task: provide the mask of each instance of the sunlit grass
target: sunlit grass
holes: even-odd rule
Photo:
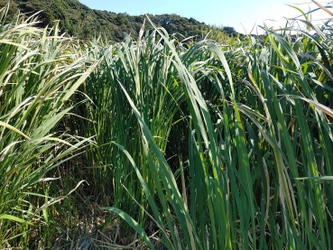
[[[35,28],[35,17],[25,20],[19,17],[11,22],[2,21],[0,37],[0,111],[0,198],[0,229],[1,247],[38,248],[97,248],[218,249],[332,249],[332,185],[333,141],[332,126],[333,110],[331,65],[333,60],[330,21],[317,28],[307,21],[308,29],[300,30],[290,27],[278,32],[266,30],[265,38],[249,37],[243,41],[228,38],[228,44],[222,44],[207,38],[195,43],[178,40],[157,27],[150,31],[142,30],[136,42],[129,36],[122,42],[111,46],[98,40],[83,43],[60,35],[57,26],[50,29]]]
[[[68,100],[77,87],[88,77],[90,69],[86,68],[83,58],[74,53],[73,47],[71,39],[60,36],[57,26],[50,30],[35,28],[36,18],[32,17],[26,21],[19,17],[8,24],[2,19],[0,38],[0,154],[0,187],[0,195],[1,199],[0,210],[0,229],[1,248],[14,246],[25,248],[29,247],[32,231],[41,226],[50,226],[48,207],[55,203],[59,202],[64,198],[48,196],[48,183],[60,181],[59,175],[48,178],[47,173],[58,168],[66,158],[74,157],[80,148],[88,144],[86,138],[79,138],[66,132],[65,128],[62,128],[61,122],[74,106],[68,104]],[[7,8],[3,8],[0,13],[5,13]],[[49,236],[45,232],[44,237]],[[12,245],[14,241],[18,245]]]

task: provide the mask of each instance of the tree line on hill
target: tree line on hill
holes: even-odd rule
[[[40,19],[40,26],[44,27],[48,25],[52,26],[55,21],[59,20],[61,30],[72,36],[82,39],[89,39],[101,35],[111,42],[118,42],[123,40],[125,32],[135,37],[137,36],[145,19],[145,15],[133,16],[126,13],[117,13],[109,11],[104,11],[92,9],[81,3],[77,0],[50,0],[46,1],[42,0],[0,0],[0,8],[5,6],[10,1],[10,8],[9,15],[13,16],[18,12],[30,15],[38,11],[43,10],[39,13]],[[241,34],[237,33],[233,27],[214,27],[198,21],[193,18],[187,18],[172,14],[165,14],[161,15],[148,15],[154,24],[165,28],[169,34],[177,33],[187,37],[194,36],[200,39],[207,35],[211,30],[212,38],[218,40],[222,40],[227,36],[244,36]],[[147,29],[152,28],[148,22]]]

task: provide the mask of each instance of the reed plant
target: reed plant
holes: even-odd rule
[[[177,156],[186,155],[186,162],[180,160],[178,171],[182,177],[178,184],[176,179],[177,171],[174,172],[157,144],[149,123],[141,113],[134,96],[123,86],[123,90],[141,126],[141,134],[150,171],[154,176],[156,191],[148,187],[144,172],[126,150],[122,149],[131,161],[146,195],[164,244],[169,249],[183,248],[200,249],[230,249],[235,248],[250,249],[285,248],[300,249],[317,248],[326,249],[331,247],[331,203],[330,188],[332,155],[331,104],[331,89],[329,22],[319,28],[306,21],[309,31],[297,30],[290,27],[280,33],[267,29],[264,44],[252,38],[247,42],[242,42],[236,47],[221,46],[213,41],[204,40],[187,48],[175,43],[164,31],[155,27],[165,44],[170,50],[169,57],[177,72],[176,79],[184,94],[183,99],[178,101],[179,107],[187,106],[180,111],[186,122],[182,129],[187,132],[187,152],[178,152]],[[135,222],[114,208],[105,208],[118,213],[143,235],[148,245],[152,244]]]
[[[35,17],[25,20],[19,16],[11,22],[2,20],[0,38],[0,99],[0,149],[1,191],[0,218],[2,247],[32,247],[102,249],[128,248],[171,249],[332,249],[332,187],[333,139],[332,128],[333,106],[331,20],[316,27],[304,14],[306,28],[289,27],[276,31],[264,27],[265,38],[247,35],[246,39],[229,38],[223,43],[205,38],[201,41],[180,40],[152,24],[154,30],[146,30],[144,24],[137,40],[128,35],[123,42],[111,45],[100,39],[81,42],[60,34],[56,25],[49,29],[34,28]]]
[[[0,229],[0,248],[6,248],[19,247],[24,249],[31,246],[32,238],[36,238],[42,244],[49,245],[48,237],[54,237],[51,229],[50,208],[53,204],[61,202],[67,195],[58,190],[51,193],[49,187],[53,185],[61,187],[61,173],[57,172],[58,168],[68,159],[80,153],[80,149],[89,144],[87,138],[79,138],[73,134],[69,134],[61,121],[68,115],[75,104],[68,102],[71,96],[82,82],[86,79],[93,68],[86,67],[84,59],[75,52],[76,41],[61,35],[57,25],[50,29],[34,28],[38,22],[36,16],[25,19],[19,14],[12,20],[6,20],[7,6],[0,10],[0,148]],[[41,226],[46,230],[40,230]]]

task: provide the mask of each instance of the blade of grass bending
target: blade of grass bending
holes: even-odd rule
[[[208,165],[203,158],[201,158],[202,166],[205,170],[205,180],[207,191],[210,194],[215,187],[219,198],[223,197],[221,186],[222,181],[219,173],[221,165],[220,166],[219,158],[216,151],[217,147],[214,130],[212,124],[213,124],[210,118],[207,105],[200,91],[194,78],[183,63],[174,46],[169,40],[166,34],[161,30],[156,28],[152,22],[148,19],[152,25],[159,33],[164,40],[165,43],[171,51],[174,65],[177,69],[180,78],[185,85],[186,90],[188,94],[188,103],[190,107],[191,113],[195,130],[202,139],[206,149],[207,149],[209,157],[212,163],[212,167],[214,178],[219,184],[213,187],[208,175]],[[212,238],[213,242],[212,245],[219,246],[218,240],[222,239],[218,237],[217,224],[215,223],[220,223],[214,215],[215,214],[214,203],[212,199],[208,197],[207,202],[210,219],[206,221],[211,223],[210,229],[213,235]],[[200,142],[197,142],[200,148],[200,153],[205,151]]]
[[[330,15],[333,16],[333,13],[329,10],[325,6],[314,0],[310,0],[314,3],[320,8]]]
[[[154,200],[153,196],[146,182],[142,176],[139,169],[138,168],[135,163],[134,160],[126,149],[121,145],[115,142],[111,142],[114,144],[124,153],[132,165],[135,171],[143,189],[146,196],[152,209],[155,216],[156,221],[160,224],[158,225],[163,225],[163,223],[159,212],[155,201]],[[168,249],[174,249],[176,248],[172,247],[172,243],[169,241],[167,245]],[[169,239],[168,235],[167,235],[165,230],[162,230],[162,231],[165,235],[166,239],[170,240]]]
[[[310,177],[316,177],[319,175],[318,171],[319,169],[314,155],[315,151],[313,147],[315,143],[309,127],[305,116],[303,112],[303,106],[300,100],[295,101],[296,110],[296,114],[299,121],[299,124],[301,135],[303,135],[301,138],[301,142],[303,146],[302,155],[304,157],[303,162],[305,162],[307,166]],[[321,249],[327,249],[325,236],[326,236],[324,227],[328,228],[326,215],[325,210],[325,206],[323,198],[321,186],[319,182],[311,182],[310,186],[314,193],[309,192],[309,197],[311,197],[311,203],[310,207],[314,216],[317,220],[317,225],[319,228],[321,241],[323,245],[321,245]]]
[[[146,233],[138,223],[130,216],[125,212],[117,208],[113,207],[102,207],[102,209],[107,210],[111,212],[113,212],[117,214],[131,226],[143,239],[145,242],[150,248],[151,249],[155,249],[152,243]]]
[[[297,96],[293,96],[293,98],[298,98],[303,100],[313,105],[318,109],[325,113],[327,115],[331,117],[332,119],[333,117],[333,110],[330,108],[316,101],[303,97]]]
[[[278,119],[278,126],[280,126],[279,131],[282,132],[282,140],[289,140],[288,132],[286,127],[282,109],[277,98],[274,94],[274,91],[266,71],[262,71],[261,74],[263,81],[264,85],[269,93],[271,93],[270,100],[266,102],[272,106],[275,110],[275,114]],[[279,172],[279,175],[283,190],[286,196],[287,201],[287,205],[290,210],[289,212],[294,219],[294,215],[291,203],[291,199],[288,191],[286,177],[283,170],[284,163],[283,162],[283,157],[279,149],[281,145],[278,145],[278,148],[274,147],[273,148]],[[276,133],[274,129],[272,129],[271,132],[276,138],[276,141],[281,144],[281,140],[280,135]],[[288,155],[295,157],[290,153],[293,152],[291,147]],[[290,145],[286,143],[285,147]],[[270,112],[274,112],[271,109]],[[296,164],[295,167],[296,169]]]
[[[333,176],[320,176],[316,177],[304,177],[294,178],[297,180],[312,180],[327,181],[333,181]]]
[[[190,224],[193,231],[182,231],[187,233],[189,238],[193,238],[194,240],[190,242],[195,242],[199,246],[199,240],[194,228],[193,223],[185,207],[184,202],[180,193],[178,189],[176,181],[170,168],[162,153],[155,143],[148,127],[144,121],[129,95],[124,87],[120,84],[121,87],[139,122],[142,130],[143,135],[151,147],[159,163],[159,171],[161,171],[160,175],[162,176],[162,182],[167,193],[169,197],[173,197],[171,204],[172,204],[175,209],[175,213],[177,214],[177,218],[181,225],[181,228],[187,228]],[[191,245],[192,249],[196,249],[196,246],[192,246]],[[148,158],[151,158],[150,154],[148,154]],[[180,210],[176,208],[179,206]]]
[[[22,224],[26,224],[32,226],[33,226],[33,223],[29,222],[25,220],[12,215],[4,214],[2,215],[0,215],[0,219],[5,219],[17,222]]]
[[[0,122],[0,126],[2,126],[15,132],[16,133],[20,134],[21,135],[25,138],[29,140],[30,140],[30,137],[26,135],[22,132],[16,128],[7,123],[5,123],[1,121]]]
[[[266,29],[266,31],[269,35],[268,36],[269,40],[275,51],[279,57],[283,62],[283,63],[287,65],[288,69],[298,73],[300,78],[303,80],[304,79],[304,75],[298,58],[297,55],[289,43],[280,35],[270,30]],[[291,62],[290,64],[289,59],[286,55],[283,54],[284,50],[285,50],[292,60],[296,67],[291,66]],[[278,44],[279,42],[281,46],[279,48]]]
[[[311,104],[305,116],[303,109],[303,107],[298,100],[295,101],[296,112],[295,117],[297,117],[298,126],[300,130],[301,137],[300,135],[301,156],[306,168],[304,171],[309,173],[309,175],[318,176],[319,166],[323,163],[317,163],[315,154],[316,154],[315,142],[310,134],[309,122],[307,118],[313,109],[315,112],[315,124],[317,124],[319,132],[322,136],[322,131],[321,126],[328,127],[323,114],[324,113],[330,117],[332,117],[332,110],[318,102],[313,87],[308,83],[308,79],[301,74],[295,73],[300,71],[294,68],[294,66],[286,61],[282,61],[282,63],[287,65],[288,69],[291,71],[289,77],[293,80],[291,81],[298,83],[296,88],[300,88],[306,94],[304,95],[312,98],[310,99],[299,96],[292,97],[294,99],[301,99],[307,103]],[[299,193],[303,193],[303,190],[309,190],[303,195],[307,195],[312,202],[308,205],[310,209],[304,207],[305,199],[299,199],[301,206],[302,214],[310,218],[315,217],[317,222],[316,225],[312,224],[311,218],[309,221],[310,225],[308,226],[307,220],[302,220],[306,223],[305,230],[308,236],[310,245],[316,246],[315,245],[319,244],[316,239],[317,237],[312,233],[313,227],[317,227],[323,240],[321,240],[322,244],[321,248],[327,248],[326,243],[330,241],[325,238],[325,226],[327,229],[327,219],[321,218],[326,215],[324,208],[324,203],[320,189],[320,185],[318,183],[312,182],[306,185],[305,189],[296,181],[296,186]],[[325,43],[321,44],[317,41],[320,38],[315,38],[305,32],[301,32],[312,40],[319,50],[320,54],[325,54],[323,51]],[[290,52],[289,55],[294,58],[293,61],[298,69],[298,59],[295,55],[295,53]],[[289,168],[293,172],[292,178],[298,177],[298,169],[293,167]],[[318,30],[319,37],[325,40],[325,36],[324,33]],[[323,146],[324,154],[327,158],[328,155],[325,150],[326,146]],[[315,62],[315,57],[307,57]],[[293,50],[292,46],[288,44],[288,49]],[[280,38],[280,42],[284,40],[284,38]],[[325,64],[326,55],[323,58]],[[321,143],[323,137],[320,135]],[[330,133],[330,129],[325,130]],[[296,91],[297,95],[300,91]],[[318,152],[320,152],[320,148],[318,148]],[[331,75],[326,73],[329,77]],[[300,194],[297,196],[302,197]],[[276,82],[278,81],[273,78]],[[328,94],[331,95],[330,91]]]
[[[308,213],[305,199],[299,199],[297,204],[295,201],[296,200],[293,188],[291,185],[291,178],[298,177],[298,169],[296,156],[291,142],[285,118],[281,104],[276,95],[273,86],[273,82],[277,80],[272,76],[272,83],[266,71],[262,71],[261,74],[265,88],[270,95],[267,98],[267,105],[271,106],[272,119],[277,119],[277,123],[274,130],[273,128],[271,132],[279,143],[278,148],[273,147],[274,156],[278,172],[279,184],[281,191],[279,194],[281,205],[283,205],[285,228],[287,239],[287,244],[291,246],[295,246],[295,240],[299,240],[300,236],[296,233],[300,224],[299,220],[302,219],[297,216],[299,209],[305,217]],[[298,192],[298,197],[305,197],[305,193],[304,189],[300,184],[296,182],[296,188]],[[288,153],[286,162],[283,161],[283,155],[277,150],[283,146]],[[310,239],[312,235],[308,221],[304,220],[306,230],[304,230],[309,238]],[[287,173],[291,171],[291,175]],[[291,226],[293,229],[289,230]],[[287,169],[288,166],[289,171]]]
[[[216,54],[221,62],[224,69],[228,77],[228,81],[232,94],[235,119],[236,131],[235,129],[233,139],[237,150],[237,154],[239,162],[239,170],[242,170],[241,174],[245,176],[245,185],[244,190],[248,197],[247,205],[250,205],[250,210],[252,226],[252,232],[253,248],[256,248],[256,244],[257,242],[256,238],[255,225],[255,215],[254,200],[254,196],[252,188],[253,186],[253,182],[251,176],[250,166],[249,161],[247,154],[244,129],[241,119],[237,103],[236,102],[235,91],[231,71],[228,63],[224,54],[215,44],[211,44],[210,47]],[[245,241],[248,241],[248,236],[246,238],[247,232],[243,231]]]
[[[163,233],[166,237],[167,236],[167,232],[164,230],[163,225],[160,225],[154,217],[150,214],[148,212],[144,207],[140,204],[139,203],[132,194],[130,194],[127,188],[123,185],[122,185],[123,187],[129,195],[134,201],[147,215],[157,226]],[[171,246],[172,244],[172,242],[170,240],[168,236],[167,238],[168,242],[169,242]],[[155,234],[158,232],[153,233]]]
[[[103,56],[101,59],[88,68],[76,82],[71,87],[66,94],[62,97],[62,101],[64,102],[68,100],[82,83],[89,77],[90,73],[94,71],[97,66],[98,65],[99,65],[103,58]]]
[[[53,116],[49,118],[41,124],[40,125],[32,134],[31,137],[35,139],[44,137],[63,117],[63,116],[69,112],[72,108],[70,107]]]

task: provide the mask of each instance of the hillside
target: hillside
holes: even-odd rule
[[[41,22],[40,26],[45,26],[51,24],[56,20],[60,20],[60,25],[62,30],[72,36],[78,37],[82,39],[87,39],[101,34],[111,41],[117,42],[122,40],[124,36],[124,32],[131,34],[135,37],[138,33],[145,17],[144,15],[136,16],[132,16],[125,13],[117,13],[106,11],[95,10],[90,8],[76,0],[51,0],[47,1],[39,0],[11,0],[11,4],[10,15],[14,15],[18,10],[22,13],[29,15],[38,11],[43,10],[40,14]],[[192,18],[187,18],[172,14],[166,14],[162,15],[148,15],[156,25],[164,27],[170,34],[175,33],[180,33],[186,37],[196,35],[200,37],[206,35],[209,31],[213,29],[214,39],[224,37],[226,33],[229,36],[234,36],[238,33],[231,27],[218,28],[207,25]],[[0,0],[0,8],[6,5],[9,0]]]

